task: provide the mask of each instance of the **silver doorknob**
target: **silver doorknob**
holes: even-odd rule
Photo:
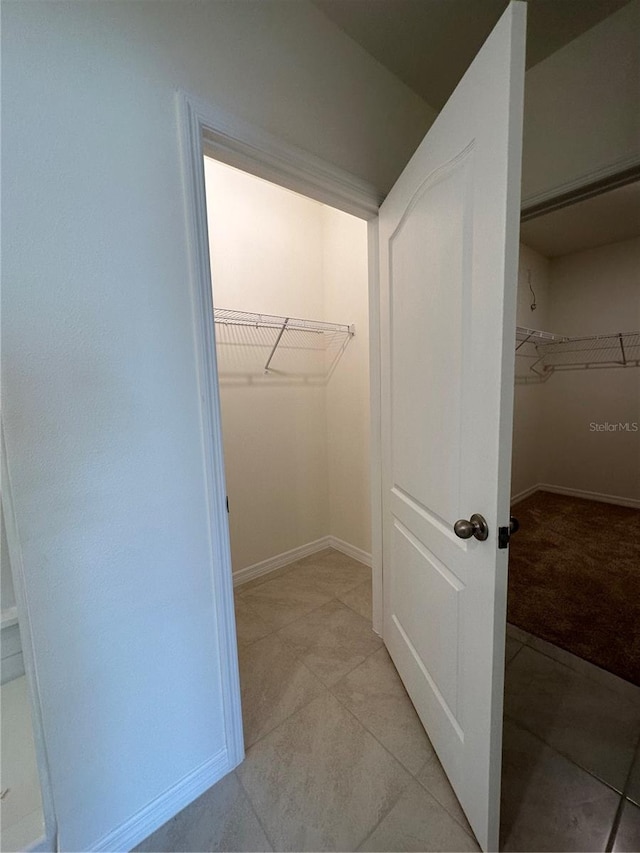
[[[459,538],[468,539],[473,536],[482,542],[488,538],[488,526],[483,516],[479,514],[473,514],[469,520],[461,519],[455,522],[454,527],[454,531]]]

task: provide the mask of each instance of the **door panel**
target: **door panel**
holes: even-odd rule
[[[391,311],[392,424],[394,485],[413,497],[441,519],[448,518],[459,505],[460,428],[463,402],[461,383],[463,307],[469,294],[470,217],[465,215],[465,199],[469,191],[468,151],[465,157],[457,158],[424,183],[389,242]],[[416,395],[416,376],[429,393]],[[421,441],[426,428],[430,438],[428,446]],[[413,448],[421,445],[422,453],[416,458]],[[428,270],[429,288],[425,287],[425,270]]]
[[[496,850],[498,838],[507,553],[497,548],[497,527],[508,524],[518,239],[522,108],[524,69],[525,4],[512,2],[382,206],[379,225],[380,247],[383,473],[383,581],[385,642],[482,847]],[[453,530],[455,521],[481,512],[490,530],[487,541],[458,539]]]

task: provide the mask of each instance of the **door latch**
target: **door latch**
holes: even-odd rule
[[[518,531],[520,526],[516,517],[511,516],[509,526],[499,527],[498,532],[498,549],[507,549],[511,536]]]

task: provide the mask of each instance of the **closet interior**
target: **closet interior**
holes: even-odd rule
[[[633,641],[640,619],[640,260],[640,183],[632,183],[522,223],[515,352],[516,373],[512,473],[512,512],[520,521],[520,532],[510,540],[509,622],[629,681],[640,684],[640,647]]]
[[[236,585],[325,547],[339,547],[365,562],[371,550],[369,475],[369,375],[367,225],[361,220],[206,157],[205,171],[217,357],[233,571]]]

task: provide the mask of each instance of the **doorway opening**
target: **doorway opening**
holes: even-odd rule
[[[640,619],[640,580],[634,570],[640,547],[640,445],[640,295],[637,272],[640,267],[640,182],[634,182],[523,223],[519,281],[513,464],[513,500],[527,524],[512,543],[510,615],[517,625],[640,687],[640,650],[628,641]]]
[[[363,220],[207,157],[205,169],[217,360],[234,584],[243,583],[330,545],[369,565],[371,561],[369,349],[367,226]]]
[[[504,849],[540,848],[565,849],[571,844],[614,850],[636,821],[640,779],[640,648],[635,640],[640,612],[640,452],[640,290],[640,183],[631,183],[522,222],[519,266],[512,473],[512,512],[521,526],[510,542],[502,816]],[[599,799],[600,813],[580,816],[580,804],[560,791],[559,778],[565,786],[574,786],[583,801]],[[570,833],[560,827],[580,826]]]

